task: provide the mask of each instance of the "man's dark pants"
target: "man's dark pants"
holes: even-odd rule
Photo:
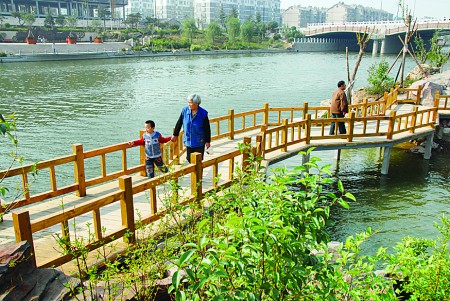
[[[339,134],[346,134],[345,122],[339,122],[338,124]],[[335,122],[331,123],[330,131],[329,133],[330,135],[334,135],[335,133]],[[341,113],[339,114],[332,113],[332,118],[344,118],[344,114]]]
[[[204,157],[205,147],[205,145],[204,145],[200,147],[187,147],[186,154],[187,157],[186,158],[189,163],[191,163],[190,160],[190,155],[193,153],[197,152],[202,154],[202,161]]]

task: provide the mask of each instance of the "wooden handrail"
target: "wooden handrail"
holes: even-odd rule
[[[127,231],[135,232],[135,225],[133,209],[133,196],[138,193],[150,190],[150,197],[151,215],[142,218],[142,222],[147,223],[157,220],[164,215],[164,211],[158,212],[156,205],[156,190],[158,186],[171,180],[177,181],[181,177],[191,174],[190,194],[184,203],[201,199],[205,191],[210,191],[219,187],[227,187],[232,182],[234,161],[241,153],[237,150],[203,162],[200,154],[196,154],[189,165],[135,185],[131,185],[131,178],[127,173],[137,173],[144,167],[140,165],[130,169],[124,163],[121,170],[109,175],[104,174],[98,179],[83,179],[84,158],[97,156],[101,158],[111,152],[120,151],[126,162],[126,149],[130,148],[127,143],[110,146],[83,153],[82,145],[73,145],[74,154],[69,156],[39,163],[41,167],[52,168],[57,164],[74,163],[77,170],[75,179],[76,183],[65,190],[82,192],[81,185],[86,187],[106,180],[119,179],[119,187],[115,191],[87,202],[82,203],[71,209],[65,210],[45,217],[32,220],[23,213],[13,213],[14,225],[18,240],[32,240],[33,233],[60,224],[65,230],[70,219],[90,212],[94,215],[94,223],[95,239],[99,242],[109,242],[123,237]],[[278,150],[286,152],[290,146],[299,143],[310,145],[313,140],[342,138],[351,143],[356,137],[381,136],[391,140],[395,134],[407,131],[412,133],[418,128],[434,125],[438,107],[424,109],[397,115],[395,111],[391,112],[389,117],[381,114],[386,106],[386,100],[372,103],[365,102],[352,106],[355,110],[346,118],[311,118],[310,112],[317,112],[325,107],[310,108],[307,104],[300,108],[293,108],[286,110],[279,108],[270,109],[266,104],[262,110],[254,110],[247,114],[240,113],[235,115],[231,109],[227,118],[218,118],[213,122],[230,121],[231,116],[242,118],[246,116],[252,116],[253,120],[247,129],[252,129],[257,126],[262,129],[258,137],[256,146],[251,147],[251,152],[262,157],[271,152]],[[118,201],[121,202],[122,222],[121,227],[106,235],[101,234],[100,208]],[[290,112],[290,118],[284,118],[280,125],[270,128],[265,124],[257,124],[255,114],[263,113],[262,121],[270,121],[270,112]],[[347,134],[342,135],[330,136],[325,130],[331,122],[346,122]],[[219,183],[215,180],[217,176],[218,164],[230,160],[229,173],[225,181]],[[71,260],[71,256],[61,256],[47,261],[39,266],[59,265]],[[202,171],[210,166],[213,170],[211,187],[204,187]],[[293,120],[293,112],[301,112],[302,117],[306,112],[306,119]],[[248,167],[247,158],[248,154],[244,153],[242,157],[242,166],[244,170]],[[89,242],[88,249],[99,248],[93,242]],[[375,123],[376,126],[369,131],[368,123]],[[237,133],[233,127],[228,126],[229,133]],[[251,138],[245,138],[244,143],[250,146]],[[69,229],[63,231],[63,235],[70,235]],[[133,234],[129,240],[131,244],[134,240]],[[16,170],[16,175],[20,175]]]
[[[87,188],[116,179],[122,176],[139,172],[145,176],[145,158],[144,147],[140,149],[140,165],[128,167],[127,160],[127,151],[131,146],[125,142],[87,151],[84,151],[82,145],[76,143],[73,147],[73,154],[66,156],[40,162],[35,165],[30,164],[8,170],[0,171],[0,178],[20,176],[24,190],[24,199],[16,200],[14,209],[20,207],[63,195],[75,191],[79,197],[86,195]],[[270,108],[268,104],[264,104],[263,108],[237,113],[230,109],[227,115],[211,118],[210,122],[216,125],[216,131],[212,136],[212,140],[223,138],[233,139],[235,135],[259,129],[264,125],[271,126],[282,125],[281,118],[287,118],[290,124],[298,120],[307,120],[307,116],[310,115],[310,122],[322,128],[322,135],[318,138],[329,139],[325,134],[325,128],[333,119],[322,119],[323,114],[330,116],[329,107],[320,106],[311,107],[305,102],[302,107],[274,107]],[[366,126],[369,120],[358,120],[359,117],[366,117],[378,122],[377,129],[381,123],[376,117],[385,115],[386,110],[397,101],[398,91],[415,91],[420,92],[420,88],[414,89],[396,87],[381,100],[373,102],[365,102],[349,106],[350,110],[355,112],[355,122],[362,122]],[[28,174],[34,171],[34,167],[38,170],[49,168],[51,190],[32,195],[28,189]],[[61,187],[57,187],[55,166],[73,163],[74,183]],[[164,151],[167,155],[167,164],[174,160],[178,159],[185,153],[186,149],[182,142],[182,134],[181,132],[177,143],[165,145]],[[87,178],[84,163],[84,159],[100,157],[101,175],[93,178]],[[122,162],[121,170],[106,173],[106,155],[114,152],[121,152]],[[450,106],[449,101],[450,96],[437,94],[435,98],[435,105],[440,110],[448,110]],[[311,128],[307,127],[302,136],[308,141],[318,139],[310,133]],[[264,138],[262,144],[265,148],[268,139]],[[377,130],[376,134],[381,135],[384,131]],[[438,113],[434,113],[433,117],[435,122]],[[273,135],[281,135],[281,132],[273,132]],[[226,121],[228,126],[222,125]],[[411,127],[408,131],[415,131]],[[227,128],[226,132],[221,130]],[[273,148],[268,146],[268,150]],[[4,209],[0,208],[0,212]]]

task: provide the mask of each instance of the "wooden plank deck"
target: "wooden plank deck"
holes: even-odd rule
[[[359,148],[392,146],[398,143],[429,135],[435,131],[430,127],[416,129],[415,133],[405,132],[396,135],[390,140],[385,137],[370,136],[366,137],[355,137],[351,143],[345,139],[337,137],[333,139],[319,140],[312,140],[310,144],[300,143],[288,146],[286,152],[279,149],[265,155],[266,166],[289,157],[297,155],[299,151],[314,147],[318,150],[327,149]],[[65,210],[71,210],[74,206],[82,204],[113,191],[117,190],[119,181],[115,180],[89,189],[85,197],[78,197],[72,194],[28,206],[20,209],[29,211],[31,221]],[[38,265],[61,253],[62,249],[58,245],[55,237],[62,234],[61,226],[53,226],[33,234],[34,245],[36,252],[36,258]],[[87,241],[92,236],[94,224],[93,214],[89,213],[72,219],[67,225],[70,229],[71,240],[80,239]],[[214,150],[214,155],[205,155],[205,160],[218,157],[236,149],[238,144],[243,142],[243,137],[251,137],[254,143],[256,135],[260,133],[259,129],[236,135],[234,140],[229,140],[225,138],[213,141],[212,146]],[[101,213],[101,227],[106,228],[106,234],[121,229],[121,211],[119,202],[115,202],[100,209]],[[133,200],[135,213],[134,215],[135,221],[139,219],[139,215],[146,216],[152,212],[147,191],[134,195]],[[3,223],[0,223],[0,245],[16,241],[11,214],[5,214]],[[159,212],[164,206],[163,200],[167,194],[168,184],[163,184],[157,191],[157,206]],[[212,166],[203,170],[203,177],[204,187],[210,187],[212,182]],[[218,174],[228,175],[229,167],[226,161],[218,165]],[[146,178],[136,174],[132,176],[133,186],[147,180]],[[190,176],[185,176],[178,182],[183,187],[190,188]],[[73,264],[69,263],[60,267],[66,274],[75,271]],[[362,134],[364,130],[363,124],[356,124],[354,134]],[[124,249],[125,245],[119,240],[113,243],[117,250]],[[375,131],[376,121],[367,124],[366,131]],[[320,127],[314,127],[311,135],[318,135],[324,130]],[[389,127],[388,121],[382,121],[380,129],[384,131]],[[407,105],[399,105],[396,110],[411,110]],[[277,144],[275,134],[272,138],[273,145]],[[241,162],[241,158],[237,158],[234,163]],[[294,135],[298,135],[298,130],[294,130]]]

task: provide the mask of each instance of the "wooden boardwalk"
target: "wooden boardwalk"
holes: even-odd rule
[[[151,180],[139,174],[144,168],[125,168],[114,177],[102,173],[104,178],[112,178],[108,181],[86,180],[86,183],[99,183],[92,186],[86,185],[84,197],[73,192],[67,193],[15,209],[13,214],[9,213],[4,216],[4,220],[0,225],[0,245],[21,240],[31,240],[35,250],[35,258],[38,266],[43,267],[57,265],[66,273],[73,273],[75,269],[69,258],[58,244],[56,237],[67,235],[73,242],[76,238],[88,246],[95,242],[112,243],[116,251],[124,249],[127,245],[121,238],[126,230],[134,230],[136,221],[140,219],[146,223],[156,222],[165,209],[167,193],[172,190],[167,180],[173,174],[181,188],[178,192],[178,199],[185,203],[217,187],[229,185],[233,176],[234,166],[244,164],[244,156],[237,149],[238,144],[244,142],[244,137],[248,137],[246,142],[255,145],[254,150],[264,158],[263,162],[265,166],[295,155],[300,151],[313,147],[317,150],[326,150],[352,148],[383,147],[384,153],[382,172],[388,171],[390,149],[396,144],[414,139],[426,137],[428,144],[425,159],[431,155],[431,146],[437,109],[424,109],[411,105],[400,105],[395,108],[396,113],[386,112],[385,116],[357,117],[353,113],[346,119],[347,135],[328,136],[330,122],[337,119],[312,119],[309,115],[306,119],[294,116],[294,110],[290,108],[290,121],[286,118],[280,123],[280,109],[275,110],[278,114],[278,121],[271,127],[269,118],[263,117],[263,126],[258,125],[256,115],[265,111],[257,110],[246,115],[230,113],[227,133],[221,133],[219,123],[223,118],[210,119],[216,132],[212,145],[214,152],[213,156],[205,154],[205,160],[199,163],[175,165],[171,167],[169,174],[160,175]],[[234,118],[242,118],[242,130],[229,130],[233,126]],[[104,149],[84,153],[84,158],[96,155],[104,156]],[[115,151],[125,152],[127,146],[113,146]],[[83,183],[78,180],[75,186],[78,192]],[[53,193],[56,196],[58,189],[55,182]],[[250,124],[244,116],[253,116]],[[214,184],[214,179],[220,176],[220,181]],[[412,116],[398,119],[399,115]],[[321,110],[325,108],[316,108],[315,113]],[[200,182],[200,191],[195,191]],[[46,168],[51,163],[44,163]],[[71,162],[77,160],[70,157]]]

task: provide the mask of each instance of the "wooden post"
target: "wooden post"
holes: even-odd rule
[[[231,109],[228,111],[229,113],[228,129],[229,135],[229,140],[233,140],[234,138],[234,111],[235,110]]]
[[[264,124],[268,125],[269,123],[269,105],[268,103],[264,103],[264,107],[263,124]]]
[[[195,164],[195,169],[191,174],[191,193],[195,198],[198,203],[202,198],[202,170],[203,172],[202,163],[202,155],[203,154],[195,152],[197,153],[192,153],[190,158],[191,164]]]
[[[73,154],[75,154],[76,158],[74,164],[74,172],[75,184],[76,182],[78,184],[78,188],[76,192],[76,195],[80,197],[86,196],[86,187],[85,176],[84,155],[83,148],[82,144],[73,144],[72,147]]]
[[[132,185],[132,177],[128,176],[123,176],[119,177],[119,189],[123,191],[123,196],[120,201],[121,211],[122,226],[128,229],[132,234],[128,237],[124,238],[125,243],[128,239],[128,243],[131,244],[135,242],[135,233],[134,210],[133,198]]]
[[[140,176],[146,176],[146,157],[145,150],[145,146],[146,145],[140,147],[140,149],[139,154],[140,152],[140,158],[139,162],[141,166],[144,166],[144,170],[140,172]],[[139,137],[142,137],[144,133],[144,130],[140,130],[139,135]]]
[[[267,125],[262,125],[261,128],[262,141],[261,142],[261,151],[262,159],[266,158],[265,157],[266,138],[266,134],[265,133],[267,129]]]
[[[349,114],[350,118],[349,125],[348,138],[348,142],[352,142],[353,141],[353,137],[355,122],[355,112],[350,112]]]
[[[436,91],[434,101],[434,107],[439,108],[440,100],[440,92],[438,91]]]
[[[282,135],[281,139],[283,140],[281,142],[283,146],[281,149],[282,152],[287,152],[287,139],[288,125],[288,121],[285,117],[282,122],[283,128]]]
[[[30,244],[31,256],[30,261],[33,266],[31,267],[36,267],[36,259],[33,240],[29,211],[20,211],[22,210],[16,212],[12,212],[12,216],[14,228],[16,242],[26,241]]]
[[[389,123],[388,128],[387,139],[392,139],[393,135],[394,128],[396,115],[396,111],[391,111],[390,114]]]
[[[413,110],[414,114],[412,115],[411,124],[410,122],[410,127],[411,127],[409,132],[412,133],[416,132],[415,131],[415,128],[416,124],[418,111],[418,107],[414,107]]]
[[[101,222],[101,218],[100,209],[95,209],[91,212],[93,212],[93,223],[94,229],[95,239],[98,240],[102,239],[103,235]]]
[[[256,141],[257,151],[256,155],[257,157],[261,157],[262,155],[262,146],[263,136],[262,134],[258,134],[256,137]]]
[[[306,140],[306,144],[310,144],[311,136],[311,114],[307,114],[306,119],[306,135],[305,133]]]
[[[420,105],[421,99],[421,95],[423,87],[422,85],[419,85],[417,89],[417,92],[416,105]]]
[[[366,97],[363,101],[363,108],[362,117],[366,117],[367,115],[367,113],[368,101]]]
[[[304,120],[306,120],[306,117],[308,113],[309,107],[308,108],[308,103],[306,103],[308,102],[304,103],[303,107],[302,118]]]
[[[384,96],[383,97],[384,103],[382,111],[382,115],[385,115],[386,114],[387,106],[388,106],[389,94],[388,92],[384,92]]]
[[[429,160],[431,157],[431,153],[432,149],[433,139],[434,133],[432,133],[426,137],[426,142],[424,155],[424,159]]]
[[[150,205],[150,212],[153,216],[156,212],[157,214],[157,200],[156,187],[152,187],[149,189]]]
[[[249,152],[250,150],[248,148],[251,143],[251,137],[244,137],[244,142],[243,142],[245,146],[244,151],[242,154],[242,169],[245,173],[248,169],[250,164],[249,159]]]
[[[180,162],[180,149],[178,141],[174,142],[173,150],[174,154],[174,155],[178,160],[178,165]],[[172,131],[173,133],[173,130]]]
[[[390,161],[391,147],[384,147],[383,156],[382,166],[381,170],[381,174],[386,175],[388,174],[389,165]]]

